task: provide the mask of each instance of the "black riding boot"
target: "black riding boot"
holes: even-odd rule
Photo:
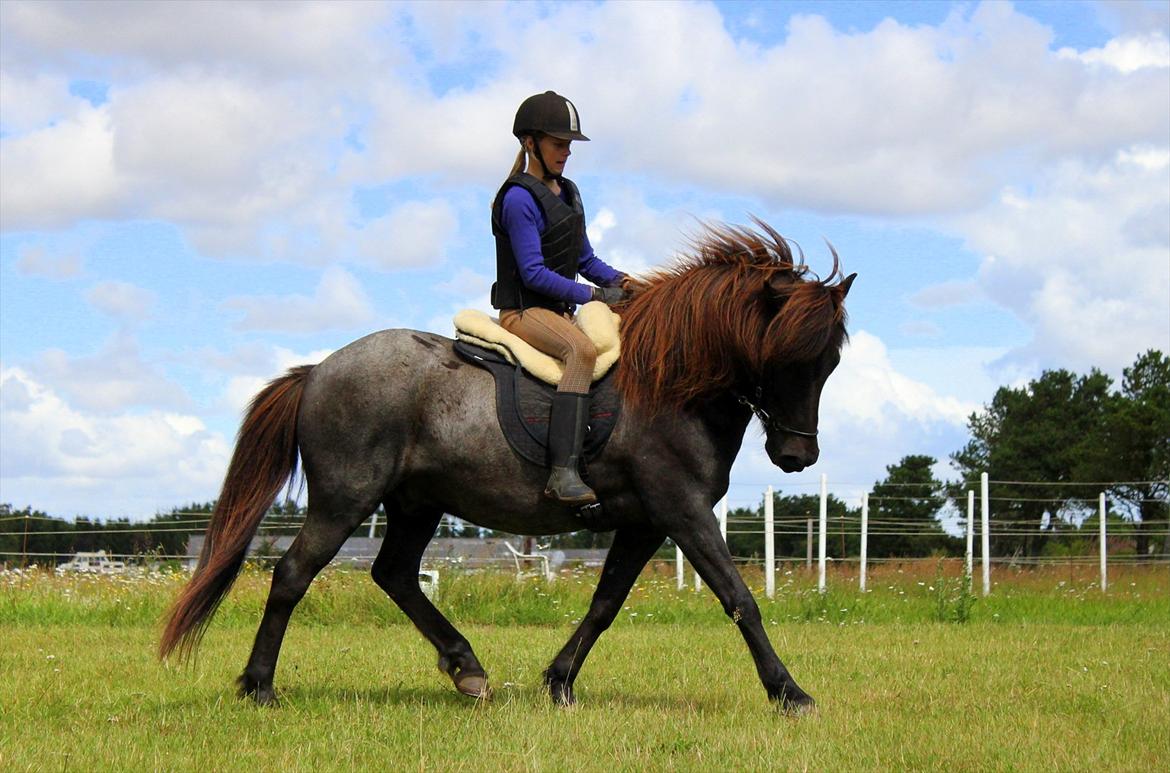
[[[597,503],[597,497],[591,488],[584,483],[580,477],[578,467],[588,419],[589,395],[564,392],[554,392],[549,432],[549,445],[551,472],[544,492],[545,496],[567,504],[581,506]]]

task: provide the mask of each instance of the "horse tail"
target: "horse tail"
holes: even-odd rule
[[[160,644],[159,655],[164,659],[177,648],[183,658],[188,657],[197,646],[212,616],[238,576],[252,538],[283,485],[295,475],[298,462],[296,423],[305,382],[312,366],[297,366],[271,382],[255,396],[246,412],[223,486],[212,515],[195,572],[172,607]]]

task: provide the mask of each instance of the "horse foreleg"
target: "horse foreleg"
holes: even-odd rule
[[[573,684],[585,658],[598,638],[610,625],[616,616],[640,572],[664,540],[663,534],[650,530],[619,529],[615,534],[613,544],[609,551],[589,609],[576,630],[545,672],[544,677],[553,701],[561,705],[574,704]]]
[[[722,604],[725,612],[738,627],[752,655],[760,679],[770,699],[778,702],[785,711],[797,713],[811,709],[814,705],[814,699],[797,685],[776,654],[764,630],[758,606],[732,561],[729,551],[709,510],[702,509],[668,532]]]
[[[438,650],[438,667],[450,677],[456,689],[462,694],[481,699],[489,699],[491,694],[486,674],[468,642],[423,593],[419,584],[419,572],[422,554],[433,535],[442,515],[440,510],[404,510],[387,501],[387,532],[371,572],[374,580],[402,610],[422,634]]]
[[[305,523],[291,546],[275,567],[270,591],[248,663],[238,682],[241,695],[251,695],[260,705],[276,702],[273,678],[283,639],[291,614],[315,577],[333,558],[347,538],[366,516],[360,513],[345,515],[334,514],[331,510],[318,507],[311,501]]]

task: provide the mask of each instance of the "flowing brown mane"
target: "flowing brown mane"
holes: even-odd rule
[[[826,281],[812,277],[798,248],[799,262],[795,261],[788,241],[764,222],[756,220],[758,231],[732,226],[708,226],[692,243],[690,252],[680,257],[674,265],[644,277],[646,284],[622,310],[622,363],[616,379],[625,401],[651,413],[674,408],[724,392],[743,380],[757,380],[767,363],[796,362],[815,359],[830,345],[840,346],[845,339],[843,297],[837,253],[830,247],[834,265]]]

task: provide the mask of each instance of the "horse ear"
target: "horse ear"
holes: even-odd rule
[[[839,301],[843,301],[847,295],[853,282],[857,278],[857,273],[855,272],[845,278],[840,284],[838,289],[839,295]]]

